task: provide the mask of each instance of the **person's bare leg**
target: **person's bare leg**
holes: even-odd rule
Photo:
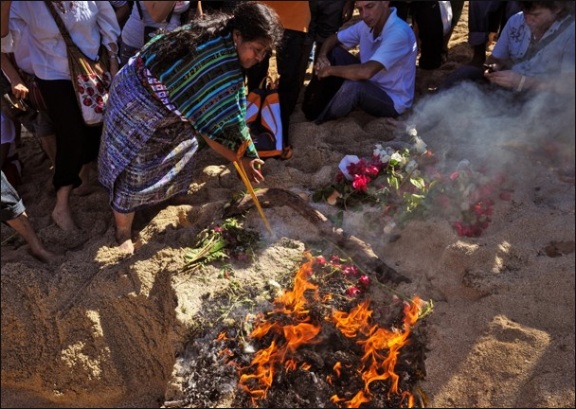
[[[120,249],[130,254],[134,254],[134,244],[132,241],[132,225],[134,218],[135,212],[127,213],[120,213],[114,210],[113,211],[116,227],[116,234],[115,236]]]
[[[72,218],[69,202],[70,195],[73,187],[72,185],[60,187],[56,193],[56,203],[52,213],[52,219],[62,230],[67,231],[72,231],[78,229],[74,222]]]
[[[26,241],[30,248],[32,254],[37,258],[45,262],[50,262],[58,260],[59,256],[56,254],[46,249],[36,233],[25,212],[14,219],[5,222],[18,233]]]
[[[72,194],[79,196],[84,196],[89,194],[93,192],[90,186],[90,176],[92,172],[93,162],[92,163],[84,164],[82,167],[79,175],[81,180],[81,185],[74,189],[73,188]]]

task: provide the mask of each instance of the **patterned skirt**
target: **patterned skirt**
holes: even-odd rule
[[[113,81],[107,105],[98,162],[99,170],[99,180],[109,192],[111,208],[121,213],[130,213],[142,208],[162,202],[177,194],[186,193],[192,180],[193,158],[198,149],[197,135],[191,124],[182,120],[163,106],[143,85],[134,65],[128,64],[121,69]]]

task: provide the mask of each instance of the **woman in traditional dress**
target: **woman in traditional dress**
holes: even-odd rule
[[[241,2],[234,10],[233,14],[208,14],[171,32],[156,37],[122,68],[113,82],[107,107],[99,159],[99,178],[103,186],[109,190],[110,201],[116,224],[116,239],[120,247],[128,253],[133,253],[132,225],[136,210],[164,201],[174,195],[186,192],[193,179],[194,157],[202,141],[228,160],[236,162],[238,149],[245,149],[240,161],[250,180],[258,184],[265,179],[258,169],[263,162],[258,156],[245,121],[246,93],[244,82],[244,70],[261,61],[282,36],[282,29],[277,16],[273,10],[258,2]]]

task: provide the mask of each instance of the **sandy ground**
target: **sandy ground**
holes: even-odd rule
[[[471,86],[431,99],[424,92],[471,55],[466,44],[466,9],[450,44],[449,62],[435,72],[418,71],[419,99],[412,113],[402,118],[415,125],[420,135],[447,170],[466,158],[474,167],[484,167],[505,175],[505,186],[512,197],[495,203],[493,221],[480,238],[459,237],[447,220],[437,217],[413,221],[393,236],[368,234],[358,214],[345,214],[344,229],[369,242],[377,256],[413,282],[401,284],[397,291],[435,301],[433,313],[427,317],[428,347],[425,381],[421,385],[432,407],[575,407],[574,358],[574,224],[574,96],[559,110],[537,101],[512,114],[498,104],[498,98],[483,98]],[[37,231],[50,249],[65,254],[64,262],[46,266],[29,255],[26,245],[5,225],[1,229],[2,351],[1,407],[158,407],[176,395],[175,361],[194,332],[195,318],[206,299],[227,290],[231,282],[216,269],[207,269],[194,276],[181,273],[185,255],[199,231],[221,217],[225,204],[243,188],[232,167],[208,151],[199,154],[197,174],[187,198],[139,214],[136,221],[141,247],[130,259],[115,250],[113,221],[105,192],[95,184],[92,195],[72,198],[72,207],[83,232],[65,236],[49,219],[55,196],[50,185],[50,166],[33,137],[24,137],[19,153],[25,164],[24,182],[19,188]],[[377,143],[392,139],[399,132],[384,121],[359,113],[319,126],[306,122],[298,107],[293,117],[294,156],[290,161],[267,160],[263,187],[283,188],[307,197],[310,205],[328,215],[335,209],[309,200],[312,193],[332,182],[340,160],[345,154],[367,155]],[[317,239],[315,228],[289,208],[280,206],[264,209],[275,235],[269,235],[255,210],[247,215],[246,223],[261,232],[266,246],[253,265],[233,271],[238,285],[259,285],[295,269],[308,240]]]

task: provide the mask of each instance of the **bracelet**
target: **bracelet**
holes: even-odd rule
[[[516,89],[517,92],[521,92],[522,91],[525,84],[526,78],[526,76],[522,75],[518,85]]]

